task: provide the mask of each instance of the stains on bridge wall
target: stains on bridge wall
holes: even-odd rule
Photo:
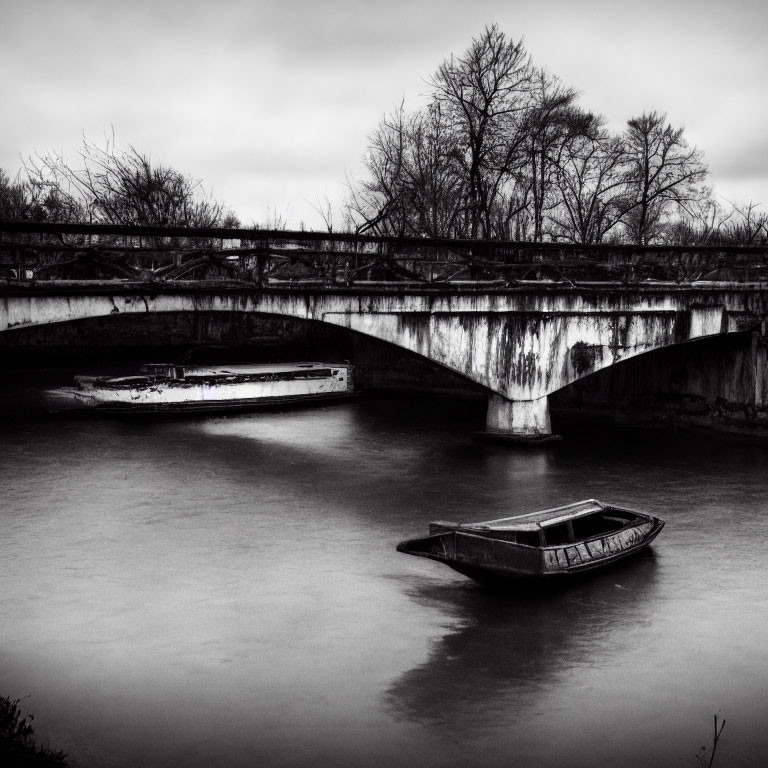
[[[398,345],[432,360],[510,399],[531,400],[561,388],[575,379],[612,364],[623,358],[672,343],[677,340],[677,313],[670,312],[636,315],[618,315],[611,313],[552,314],[512,312],[413,312],[406,314],[385,313],[356,315],[325,315],[330,319],[351,329]],[[588,358],[579,351],[590,349]]]
[[[596,364],[602,356],[602,345],[591,345],[579,340],[570,350],[570,358],[569,362],[577,378],[588,375],[596,370]]]
[[[726,321],[726,314],[723,306],[701,306],[693,305],[689,311],[688,338],[693,339],[707,336],[716,335],[727,331]]]

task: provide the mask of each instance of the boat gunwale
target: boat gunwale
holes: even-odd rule
[[[560,549],[607,538],[627,530],[649,523],[653,525],[651,533],[655,536],[664,526],[665,522],[659,518],[645,513],[636,513],[643,518],[641,522],[634,522],[628,521],[627,524],[615,530],[563,543],[550,545],[534,545],[508,540],[483,533],[478,533],[473,530],[457,526],[452,528],[422,537],[405,540],[398,545],[398,549],[410,542],[423,541],[430,538],[437,537],[450,533],[454,533],[478,539],[497,541],[511,546],[524,548],[537,551],[548,551]]]
[[[230,366],[204,366],[188,367],[183,377],[165,375],[161,373],[149,372],[119,376],[80,374],[74,377],[76,390],[87,392],[97,391],[106,393],[133,390],[138,392],[157,391],[158,387],[184,390],[202,387],[230,387],[245,384],[271,384],[298,381],[318,381],[349,382],[348,387],[352,385],[352,373],[354,366],[350,363],[326,363],[315,362],[309,363],[236,365]],[[144,364],[161,368],[166,364]],[[347,378],[337,378],[344,371]]]
[[[593,514],[610,512],[612,510],[628,513],[645,522],[650,522],[660,519],[651,514],[615,504],[601,502],[595,499],[589,499],[582,502],[532,513],[486,521],[480,521],[473,523],[455,523],[451,521],[432,520],[429,525],[438,525],[457,530],[479,530],[492,532],[497,531],[513,531],[530,532],[542,530],[552,526],[583,518]],[[532,522],[525,522],[524,518],[536,515],[540,516],[570,508],[576,507],[589,502],[593,503],[597,506],[591,508],[577,509],[570,513],[556,517],[550,517]],[[631,520],[627,520],[619,530],[638,523]],[[515,524],[510,521],[522,520],[521,524]],[[602,534],[598,535],[590,538],[599,538]],[[498,525],[509,522],[507,525]],[[582,541],[587,539],[577,539]]]
[[[527,513],[472,523],[460,524],[469,526],[476,525],[494,526],[516,520],[521,520],[527,518],[545,516],[547,524],[558,518],[550,518],[549,515],[560,512],[559,517],[566,519],[573,519],[600,511],[608,507],[619,509],[625,509],[609,503],[605,503],[593,498],[589,498],[577,502]],[[626,511],[634,511],[626,509]]]

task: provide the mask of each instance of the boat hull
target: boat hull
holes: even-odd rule
[[[549,581],[571,577],[605,568],[641,552],[658,536],[664,525],[663,520],[650,516],[644,516],[642,522],[602,536],[550,547],[532,547],[460,530],[452,530],[402,542],[397,547],[398,551],[439,561],[470,578],[487,583],[494,583],[527,580]]]
[[[75,408],[87,411],[111,413],[186,413],[256,409],[300,403],[304,404],[348,397],[354,394],[351,366],[345,365],[308,363],[279,365],[231,366],[224,368],[188,368],[160,365],[147,365],[149,369],[168,370],[160,375],[151,370],[148,375],[118,377],[76,376],[76,387],[48,392],[50,404],[70,403],[66,411]],[[181,372],[178,376],[172,374],[174,370]]]
[[[242,410],[259,410],[294,405],[303,405],[343,399],[352,397],[354,393],[353,392],[311,393],[299,395],[290,395],[262,397],[200,400],[180,400],[173,402],[155,401],[127,402],[99,400],[77,392],[72,395],[80,408],[107,414],[152,414],[165,413],[169,414],[227,412]]]

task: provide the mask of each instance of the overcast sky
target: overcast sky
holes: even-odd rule
[[[768,202],[768,2],[764,0],[526,0],[376,0],[130,0],[0,0],[0,166],[15,174],[23,157],[56,149],[73,158],[84,134],[100,143],[113,129],[117,140],[204,182],[205,189],[229,204],[245,224],[269,224],[276,214],[293,226],[322,227],[322,221],[311,205],[324,197],[342,200],[346,174],[360,174],[360,160],[380,117],[405,99],[406,107],[418,107],[427,90],[425,80],[450,53],[460,53],[493,21],[512,39],[523,38],[535,62],[581,92],[581,105],[604,116],[619,131],[628,118],[650,110],[665,112],[704,153],[720,200]]]

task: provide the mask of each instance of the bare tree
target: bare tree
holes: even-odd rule
[[[8,174],[4,169],[0,168],[0,219],[11,220],[35,218],[32,214],[32,204],[30,199],[29,186],[18,178],[12,182]]]
[[[526,160],[532,210],[534,242],[543,240],[545,215],[556,203],[554,193],[557,172],[563,165],[563,157],[575,138],[581,136],[587,137],[596,132],[598,124],[594,116],[579,109],[575,103],[578,94],[574,89],[566,88],[557,77],[552,76],[539,69],[534,76],[533,100],[525,118]]]
[[[684,246],[713,245],[725,244],[724,231],[733,212],[726,212],[709,191],[708,195],[703,195],[701,199],[690,202],[683,207],[679,206],[674,216],[664,225],[662,238],[665,243],[672,245]]]
[[[407,138],[407,117],[402,104],[389,115],[385,116],[369,140],[369,147],[363,161],[368,173],[368,178],[357,184],[348,182],[350,196],[347,204],[348,216],[355,224],[357,233],[374,232],[381,234],[404,235],[408,230],[405,186],[407,181],[405,161]]]
[[[329,233],[333,233],[334,223],[334,208],[327,193],[324,193],[323,198],[317,195],[317,204],[310,202],[310,204],[323,220],[326,229]]]
[[[620,139],[612,137],[602,129],[598,129],[592,136],[576,136],[568,144],[557,165],[555,181],[559,195],[559,205],[551,215],[553,234],[569,241],[588,244],[602,242],[604,237],[619,223],[623,214],[624,187],[623,168],[624,160],[623,145]]]
[[[463,202],[465,195],[465,181],[462,171],[460,152],[456,145],[441,104],[437,100],[414,116],[409,125],[406,160],[409,188],[409,202],[415,214],[414,234],[438,237],[466,235],[465,224],[463,217]]]
[[[689,146],[683,136],[683,128],[673,128],[667,121],[666,115],[650,112],[629,120],[624,140],[624,149],[626,161],[625,182],[626,189],[624,223],[633,241],[638,244],[646,244],[659,235],[664,218],[673,205],[684,205],[702,198],[706,193],[702,185],[708,171],[698,150]]]
[[[721,231],[724,240],[731,244],[746,245],[768,245],[768,214],[757,210],[761,205],[752,201],[744,205],[732,204],[731,214],[723,224]]]
[[[461,148],[466,178],[467,211],[470,237],[489,236],[488,221],[503,177],[511,172],[514,159],[509,138],[518,134],[517,122],[527,106],[531,83],[530,59],[521,41],[508,40],[496,25],[492,25],[478,38],[474,39],[466,52],[442,63],[430,81],[438,101],[450,117],[457,147]]]
[[[709,195],[704,183],[708,171],[698,150],[687,145],[681,128],[672,128],[665,115],[652,112],[631,119],[622,138],[608,136],[601,119],[578,107],[576,91],[545,71],[534,69],[521,41],[514,42],[492,24],[462,54],[445,60],[429,80],[432,100],[423,110],[408,115],[402,106],[383,119],[373,136],[365,160],[367,179],[350,185],[349,214],[357,231],[396,235],[418,235],[543,240],[548,236],[584,243],[597,243],[622,236],[641,245],[657,239],[715,237],[716,218],[702,207]],[[747,212],[741,237],[763,237],[764,219]]]
[[[199,226],[204,227],[237,225],[237,218],[223,204],[204,194],[201,183],[167,166],[156,164],[132,147],[127,150],[119,150],[111,139],[103,148],[84,137],[77,166],[69,163],[62,154],[51,153],[30,158],[25,167],[31,184],[39,190],[48,190],[60,203],[60,207],[81,220],[93,222],[145,225]]]
[[[402,105],[383,119],[375,133],[371,136],[369,150],[364,160],[369,176],[364,182],[349,185],[351,191],[349,207],[358,232],[375,231],[382,234],[424,236],[446,236],[463,234],[461,221],[463,179],[460,165],[450,129],[439,103],[434,102],[425,109],[410,115],[406,114]]]
[[[9,176],[4,170],[0,168],[0,219],[43,221],[80,221],[82,209],[78,202],[70,199],[59,190],[55,184],[36,183],[34,179],[24,178],[19,173],[12,182]]]

